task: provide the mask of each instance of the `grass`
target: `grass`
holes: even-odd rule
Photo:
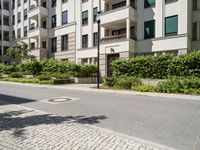
[[[26,83],[30,83],[45,84],[53,84],[53,80],[40,80],[36,78],[0,78],[0,81],[6,81],[17,82]]]

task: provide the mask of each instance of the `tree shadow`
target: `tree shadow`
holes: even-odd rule
[[[87,117],[85,116],[69,116],[65,117],[47,114],[35,115],[29,115],[35,110],[21,110],[17,111],[11,111],[3,113],[0,113],[0,132],[2,131],[9,130],[13,131],[12,135],[16,138],[22,137],[23,138],[24,133],[25,135],[26,127],[30,127],[42,125],[59,124],[64,122],[67,123],[71,123],[88,124],[93,125],[91,124],[96,124],[100,123],[101,120],[107,119],[108,118],[104,115]]]

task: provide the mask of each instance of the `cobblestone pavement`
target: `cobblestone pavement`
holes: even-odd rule
[[[113,132],[102,129],[95,126],[90,125],[85,121],[80,119],[76,119],[69,117],[63,117],[52,115],[39,111],[23,107],[16,105],[0,105],[0,150],[53,150],[116,150],[154,150],[169,149],[169,148],[156,144],[151,143],[136,139]],[[76,118],[82,118],[80,116]]]

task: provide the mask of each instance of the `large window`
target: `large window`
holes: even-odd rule
[[[155,1],[157,0],[144,0],[144,7],[146,8],[150,7],[155,6]]]
[[[67,51],[68,49],[68,35],[64,35],[63,37],[62,35],[62,51]]]
[[[56,5],[56,0],[52,0],[52,7],[55,7]]]
[[[63,13],[62,11],[62,23],[63,25],[68,23],[68,11],[64,11]]]
[[[52,27],[52,28],[56,27],[56,15],[53,15],[51,19]]]
[[[88,25],[88,11],[84,11],[83,13],[82,11],[82,25]]]
[[[82,38],[82,48],[87,48],[88,46],[88,35],[83,35]]]
[[[144,23],[144,38],[147,39],[154,38],[155,36],[155,20],[150,20],[152,21],[148,21]]]
[[[197,22],[194,22],[193,24],[192,31],[193,39],[192,37],[193,41],[195,41],[197,40],[197,31],[198,33],[197,28]]]
[[[51,41],[51,50],[52,52],[56,52],[57,50],[57,38],[55,37],[56,38],[52,38]]]
[[[97,46],[98,42],[98,33],[96,32],[94,33],[93,34],[93,46]]]
[[[96,22],[97,20],[97,15],[98,11],[97,7],[93,9],[93,21]]]
[[[178,33],[178,16],[176,15],[177,16],[173,16],[167,17],[165,19],[165,36],[170,36],[179,34]]]

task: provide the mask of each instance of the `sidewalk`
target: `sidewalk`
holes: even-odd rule
[[[94,84],[77,84],[59,85],[42,85],[36,84],[22,83],[10,82],[4,81],[0,81],[0,83],[9,84],[21,85],[26,86],[40,87],[51,88],[62,89],[71,90],[88,91],[101,92],[115,94],[124,94],[140,96],[144,96],[159,97],[167,98],[178,99],[198,100],[200,101],[200,96],[189,95],[179,94],[173,94],[163,93],[145,92],[141,92],[125,90],[121,90],[103,89],[96,89],[96,85]]]
[[[172,150],[172,148],[167,147],[153,143],[131,137],[111,131],[106,130],[92,125],[89,125],[82,120],[80,116],[75,119],[70,118],[72,117],[62,117],[54,115],[48,114],[44,112],[20,106],[14,105],[2,105],[0,108],[0,149],[9,150],[13,149],[18,150],[57,150]]]

